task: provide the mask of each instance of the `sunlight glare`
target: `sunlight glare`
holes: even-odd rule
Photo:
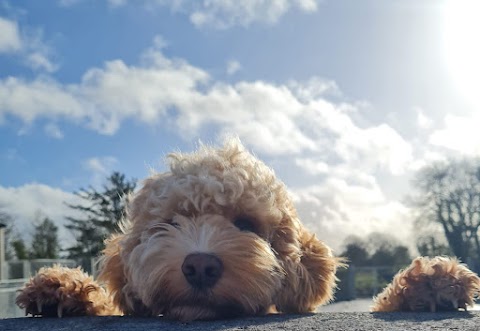
[[[462,95],[468,99],[466,100],[480,107],[480,95],[479,91],[480,83],[480,1],[476,0],[447,0],[445,8],[445,52],[447,61],[452,77],[454,83]]]

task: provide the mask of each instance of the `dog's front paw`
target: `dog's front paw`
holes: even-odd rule
[[[74,316],[97,315],[102,315],[111,310],[111,305],[108,297],[104,289],[99,286],[96,282],[79,268],[74,269],[59,266],[55,266],[50,268],[41,268],[35,276],[20,290],[15,302],[20,308],[25,309],[26,315],[51,317]]]

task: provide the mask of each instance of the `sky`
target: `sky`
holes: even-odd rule
[[[16,228],[28,240],[38,215],[49,216],[59,227],[64,246],[71,238],[63,227],[66,215],[73,215],[65,203],[76,203],[74,192],[86,187],[99,187],[113,170],[139,180],[149,175],[151,170],[165,171],[164,157],[173,150],[193,151],[199,143],[220,144],[224,135],[238,135],[248,149],[274,169],[279,178],[285,182],[297,206],[301,219],[318,237],[339,252],[348,235],[365,236],[373,232],[386,232],[405,244],[414,242],[413,214],[406,197],[414,192],[412,178],[423,165],[453,157],[480,155],[480,114],[476,111],[480,105],[480,38],[480,2],[473,0],[197,0],[54,0],[46,1],[0,0],[0,210],[13,216]]]

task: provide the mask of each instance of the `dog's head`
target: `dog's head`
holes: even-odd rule
[[[273,171],[245,150],[238,140],[230,139],[219,149],[203,146],[196,152],[190,154],[174,153],[169,155],[170,171],[152,176],[145,181],[143,187],[132,199],[128,213],[128,222],[123,233],[107,242],[103,267],[100,277],[108,284],[115,301],[126,314],[162,315],[183,320],[223,318],[233,316],[262,314],[273,308],[285,312],[311,312],[317,305],[331,300],[335,283],[335,271],[339,261],[331,255],[329,248],[304,229],[283,183],[276,179]]]

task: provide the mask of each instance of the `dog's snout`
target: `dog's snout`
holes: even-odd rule
[[[188,255],[185,259],[182,266],[182,271],[187,281],[195,288],[208,288],[214,286],[220,278],[223,272],[223,262],[217,257],[215,255],[203,253],[194,253]]]

